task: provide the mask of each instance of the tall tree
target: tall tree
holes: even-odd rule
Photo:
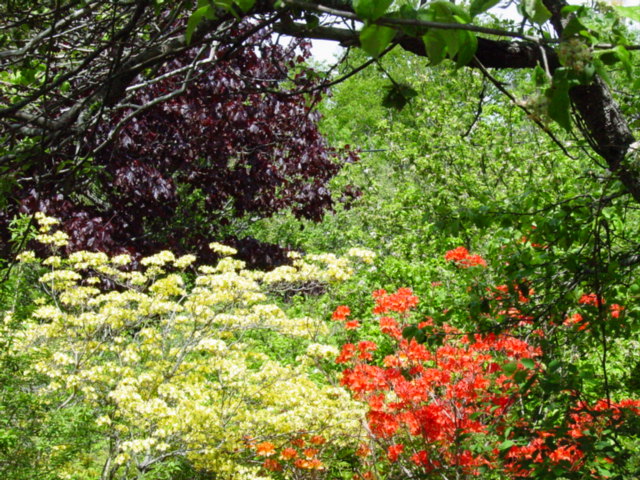
[[[227,42],[238,42],[234,45],[191,47],[181,56],[136,77],[134,85],[129,86],[127,101],[104,111],[89,124],[80,126],[63,138],[40,136],[37,143],[29,145],[22,128],[12,130],[20,145],[8,154],[22,157],[12,165],[21,173],[13,176],[17,184],[8,186],[11,199],[4,212],[4,228],[18,211],[28,213],[39,210],[63,219],[71,239],[70,248],[141,253],[169,247],[176,251],[198,251],[203,259],[211,255],[207,245],[213,238],[222,239],[241,231],[237,219],[249,215],[260,218],[289,207],[299,216],[316,220],[332,205],[327,182],[339,170],[340,158],[326,145],[317,128],[318,113],[314,109],[322,94],[316,73],[303,64],[309,56],[308,42],[297,40],[285,46],[274,43],[271,30],[260,24],[245,22],[229,27]],[[238,245],[244,258],[263,266],[284,261],[283,252],[252,240],[239,241],[227,238]],[[297,94],[285,86],[290,71],[298,85],[310,89],[310,94]],[[87,92],[74,88],[79,100],[86,100]]]
[[[4,86],[1,101],[3,191],[11,191],[17,179],[34,178],[31,170],[49,162],[53,154],[70,152],[51,174],[37,176],[40,184],[52,178],[58,187],[61,173],[71,185],[91,167],[98,167],[108,144],[130,130],[135,118],[174,101],[185,89],[195,93],[203,62],[223,64],[251,45],[254,34],[268,27],[276,32],[306,39],[319,38],[334,40],[346,46],[360,46],[375,58],[396,45],[437,64],[449,57],[460,67],[478,68],[493,83],[509,94],[492,69],[529,69],[539,83],[539,95],[527,107],[543,129],[553,136],[541,113],[567,130],[577,127],[583,136],[582,146],[602,161],[604,167],[613,172],[628,194],[640,202],[640,169],[635,168],[631,123],[635,110],[618,106],[608,85],[610,67],[622,66],[631,76],[635,68],[634,48],[620,15],[638,19],[638,8],[581,7],[568,5],[564,0],[518,1],[522,21],[488,28],[488,16],[499,2],[478,0],[461,6],[444,0],[394,3],[389,0],[327,0],[311,3],[298,0],[249,0],[200,2],[195,6],[185,0],[169,6],[160,0],[120,2],[68,0],[51,6],[48,1],[8,2],[1,8],[6,27],[0,41]],[[297,91],[307,93],[324,87],[302,82]],[[290,59],[291,85],[302,78]],[[160,198],[171,190],[168,183],[161,188]],[[143,102],[139,102],[142,87],[148,89]],[[259,91],[265,90],[271,79],[266,79]],[[156,176],[146,173],[148,182]]]

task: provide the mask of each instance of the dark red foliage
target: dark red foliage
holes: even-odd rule
[[[333,205],[327,183],[339,170],[340,162],[335,152],[328,148],[317,127],[318,114],[313,107],[320,99],[317,74],[303,65],[309,54],[308,45],[300,42],[284,46],[274,43],[271,33],[264,31],[235,46],[218,48],[213,59],[199,58],[202,62],[193,73],[184,93],[149,108],[126,123],[108,146],[91,157],[98,169],[89,181],[71,183],[82,186],[82,193],[54,181],[24,186],[17,194],[22,212],[44,211],[63,220],[64,228],[71,237],[71,250],[85,249],[146,254],[162,248],[205,254],[208,243],[240,233],[233,228],[234,219],[249,216],[253,219],[271,216],[280,210],[290,208],[296,216],[317,220]],[[285,261],[286,257],[272,248],[268,253],[256,240],[240,241],[234,238],[233,243],[250,264],[267,266]],[[145,105],[182,87],[185,73],[139,89],[132,104]],[[104,141],[110,133],[132,110],[120,107],[112,117],[96,128],[87,144],[88,153]],[[198,48],[152,73],[156,77],[192,64]],[[60,162],[48,162],[48,173],[54,178]],[[310,90],[306,95],[288,93],[286,88]],[[142,83],[150,79],[142,76],[133,83]]]

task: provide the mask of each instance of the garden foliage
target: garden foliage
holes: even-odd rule
[[[327,286],[347,279],[354,273],[349,259],[332,255],[309,255],[266,273],[246,270],[243,262],[230,257],[236,250],[215,243],[210,246],[224,257],[214,266],[189,267],[197,260],[191,255],[177,257],[167,250],[143,259],[140,271],[127,268],[132,257],[82,251],[66,256],[51,255],[40,263],[31,251],[21,253],[19,269],[39,271],[41,292],[30,317],[17,320],[9,310],[3,318],[4,362],[18,362],[14,370],[20,377],[15,389],[29,388],[22,394],[39,407],[29,412],[29,404],[16,407],[9,397],[3,407],[17,416],[9,434],[16,436],[23,423],[65,422],[66,417],[74,418],[71,432],[52,430],[42,438],[36,429],[29,431],[31,446],[5,440],[2,469],[14,478],[153,478],[178,460],[188,460],[193,469],[214,472],[222,478],[256,478],[258,467],[248,446],[263,441],[283,442],[296,436],[319,434],[331,437],[335,447],[345,447],[359,438],[362,407],[339,388],[316,383],[309,375],[309,365],[332,354],[332,348],[318,343],[326,335],[327,325],[319,318],[292,318],[266,297],[270,290],[293,290],[307,282]],[[299,339],[297,364],[283,364],[259,351],[259,330]],[[68,239],[61,230],[49,231],[58,222],[40,215],[39,241],[61,249]],[[15,464],[23,454],[34,464],[23,473]],[[354,255],[371,262],[371,253],[355,251]]]
[[[6,23],[0,31],[0,221],[4,224],[0,294],[0,477],[21,480],[217,480],[594,479],[631,480],[640,477],[639,242],[640,165],[633,130],[639,125],[637,35],[638,7],[568,5],[562,0],[517,1],[519,22],[494,18],[500,2],[395,2],[379,0],[139,2],[23,0],[0,5]],[[362,48],[336,69],[309,69],[308,38],[323,38]],[[279,43],[281,33],[301,40]],[[333,96],[322,101],[330,80]]]

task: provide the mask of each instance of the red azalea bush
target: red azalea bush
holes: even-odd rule
[[[379,361],[373,356],[379,345],[367,340],[345,344],[336,362],[348,365],[340,381],[359,399],[368,402],[367,424],[375,445],[385,447],[384,458],[391,464],[397,465],[399,471],[409,470],[440,475],[452,470],[465,474],[478,474],[483,468],[496,466],[507,427],[513,420],[513,409],[522,391],[519,383],[514,380],[514,372],[523,372],[525,380],[533,374],[540,349],[508,334],[467,335],[448,325],[436,326],[431,318],[418,324],[418,328],[442,343],[431,348],[413,338],[405,338],[411,317],[411,309],[417,305],[418,299],[410,289],[404,288],[391,295],[382,290],[374,293],[380,329],[395,345],[395,352]]]
[[[463,268],[467,268],[475,266],[487,266],[486,262],[481,256],[476,254],[471,254],[465,247],[461,246],[449,251],[445,253],[445,260],[454,262],[458,265]]]
[[[508,323],[511,327],[499,333],[465,332],[446,323],[438,324],[431,318],[416,318],[415,308],[420,300],[409,288],[402,288],[392,294],[380,289],[373,293],[375,304],[373,310],[383,341],[376,342],[355,336],[363,320],[350,319],[351,309],[344,305],[337,308],[332,320],[343,322],[351,341],[343,345],[336,362],[345,366],[340,382],[358,399],[367,403],[366,426],[370,439],[369,445],[362,448],[369,472],[356,478],[453,478],[475,477],[490,478],[611,478],[611,465],[625,461],[623,451],[614,439],[619,435],[637,438],[632,422],[640,413],[640,400],[587,399],[587,393],[566,387],[558,378],[572,367],[555,359],[533,341],[546,345],[549,340],[539,324],[532,328],[532,318]],[[484,260],[461,247],[447,253],[446,258],[462,268],[487,264]],[[509,288],[500,285],[492,296],[498,316],[506,316],[502,300]],[[586,294],[577,303],[583,308],[600,308],[607,302],[593,294]],[[532,291],[522,292],[515,289],[520,304],[531,302]],[[624,309],[617,304],[605,309],[616,320]],[[557,323],[549,321],[549,328],[556,329]]]

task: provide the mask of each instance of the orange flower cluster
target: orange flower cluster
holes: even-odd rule
[[[362,325],[356,320],[347,320],[347,318],[351,313],[349,306],[338,306],[334,312],[332,316],[332,320],[345,322],[345,328],[348,330],[353,330],[357,329]]]
[[[318,457],[321,449],[307,446],[307,441],[304,436],[300,436],[289,441],[290,445],[279,449],[271,442],[265,441],[255,445],[249,444],[255,451],[256,455],[260,457],[268,457],[277,456],[277,460],[274,458],[265,458],[262,464],[264,469],[274,472],[279,472],[285,469],[289,470],[293,469],[308,470],[325,470],[324,464]],[[319,448],[327,442],[326,438],[320,435],[313,435],[308,440],[309,444]]]
[[[273,443],[269,442],[263,442],[256,445],[256,454],[259,456],[269,457],[275,454],[275,446]]]
[[[345,321],[347,317],[351,314],[351,309],[347,306],[342,305],[337,307],[332,316],[332,320],[337,321]]]
[[[581,448],[585,437],[598,436],[605,430],[623,419],[625,414],[636,416],[640,414],[640,400],[624,400],[615,403],[601,398],[593,407],[581,401],[577,402],[577,406],[570,412],[568,425],[557,431],[536,431],[532,440],[526,445],[514,445],[508,450],[506,458],[510,460],[507,464],[507,470],[516,476],[525,477],[531,476],[534,472],[533,466],[548,462],[552,468],[564,468],[568,471],[578,471],[584,466],[585,454]]]
[[[589,328],[589,323],[581,313],[574,313],[566,318],[563,323],[564,326],[575,327],[580,331],[585,330]],[[579,304],[594,307],[602,306],[606,305],[606,300],[594,293],[590,293],[588,294],[583,294],[578,301]],[[618,319],[624,310],[624,307],[618,304],[611,304],[609,310],[611,318]]]
[[[419,327],[431,329],[433,333],[444,337],[444,344],[432,352],[423,344],[402,337],[402,330],[410,310],[418,303],[418,298],[406,287],[392,294],[382,291],[375,292],[376,305],[373,312],[378,314],[392,312],[401,314],[401,321],[390,316],[380,317],[380,329],[397,343],[396,352],[384,358],[381,367],[370,354],[378,348],[374,342],[362,341],[357,344],[345,344],[337,362],[350,365],[343,373],[341,383],[353,392],[356,398],[367,401],[369,408],[367,419],[369,429],[379,442],[390,441],[385,457],[391,462],[398,462],[406,450],[405,443],[391,441],[399,438],[418,439],[423,448],[408,450],[408,460],[425,471],[456,466],[466,473],[477,473],[479,466],[490,466],[496,459],[493,449],[482,453],[472,453],[471,447],[453,453],[451,445],[463,446],[475,435],[482,435],[488,432],[488,424],[508,413],[518,386],[512,379],[513,370],[508,374],[505,365],[514,364],[514,369],[529,374],[521,360],[528,359],[530,363],[541,354],[540,350],[512,336],[496,334],[465,336],[455,328],[446,325],[440,328],[435,327],[432,320],[422,322]]]
[[[483,470],[501,468],[506,478],[529,477],[545,472],[594,472],[591,461],[608,461],[584,449],[617,425],[623,425],[629,415],[640,416],[640,400],[623,400],[616,403],[602,400],[591,407],[580,401],[557,426],[541,430],[520,417],[520,406],[528,401],[524,393],[535,387],[539,378],[544,378],[546,368],[537,360],[542,357],[542,350],[509,332],[484,334],[463,332],[446,324],[439,326],[431,318],[410,326],[411,310],[419,300],[408,287],[391,294],[383,290],[374,292],[375,304],[374,313],[379,315],[380,331],[389,337],[394,350],[383,358],[373,358],[378,344],[365,340],[344,345],[336,363],[347,365],[340,382],[358,399],[367,402],[366,422],[373,439],[370,445],[385,447],[379,454],[364,445],[358,451],[365,464],[386,461],[391,469],[397,463],[416,472],[416,476],[449,472],[454,469],[464,475],[480,475]],[[410,327],[438,341],[420,343],[411,335],[403,338],[403,331]],[[584,295],[580,303],[592,306],[599,302],[594,295]],[[497,287],[494,299],[500,300],[509,290],[505,284]],[[610,307],[611,316],[616,319],[625,308],[615,304]],[[582,315],[576,314],[567,320],[569,324],[583,325]],[[531,298],[519,289],[518,302],[527,303]],[[357,478],[368,478],[363,473]]]
[[[465,247],[461,246],[451,250],[447,251],[444,256],[445,260],[455,262],[459,266],[463,268],[467,268],[477,266],[487,266],[486,261],[479,255],[471,254]]]
[[[373,310],[375,314],[380,314],[390,312],[404,313],[418,304],[418,297],[414,295],[412,290],[409,288],[399,288],[395,294],[389,294],[384,290],[378,290],[372,293],[376,303],[374,310]]]

